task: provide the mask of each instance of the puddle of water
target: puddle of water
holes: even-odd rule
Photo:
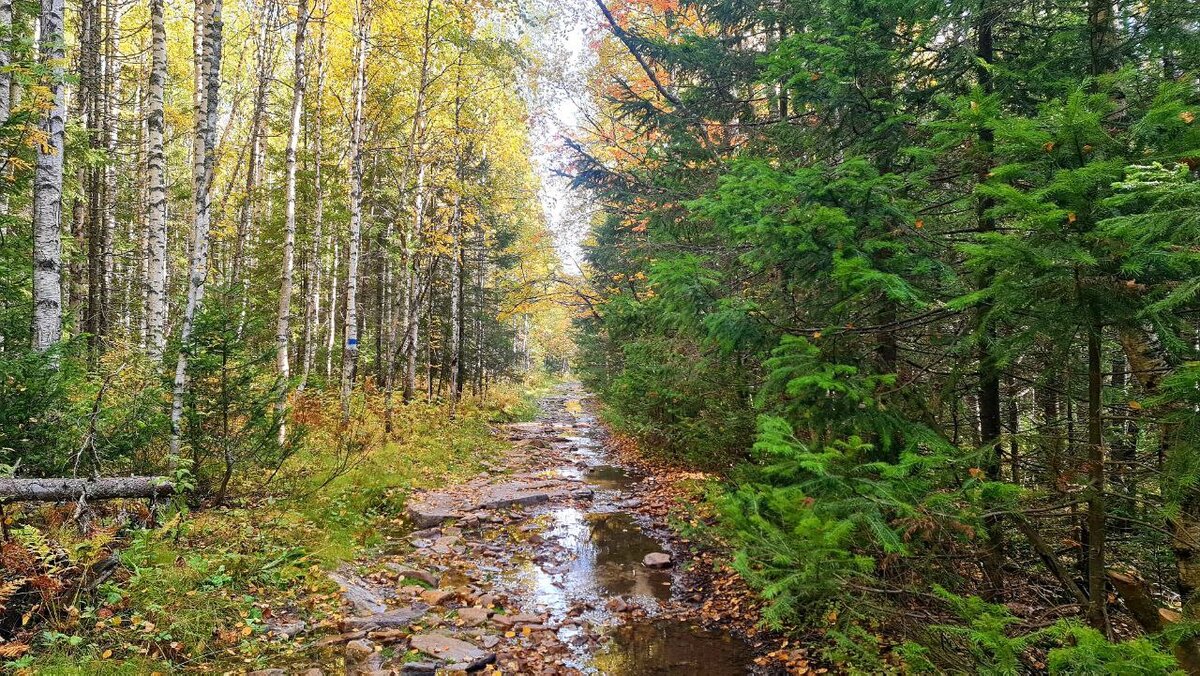
[[[561,508],[550,513],[551,522],[543,537],[554,542],[573,555],[569,560],[533,566],[528,579],[536,604],[550,609],[553,614],[563,614],[576,599],[589,599],[601,607],[609,598],[620,595],[663,600],[670,599],[672,578],[671,571],[648,569],[641,563],[645,555],[662,549],[659,543],[643,533],[630,514],[622,512],[587,513],[575,508]]]
[[[610,643],[594,657],[593,666],[602,674],[614,676],[643,676],[653,674],[680,675],[733,676],[746,674],[752,667],[752,653],[747,645],[729,634],[706,630],[683,622],[661,620],[624,625],[614,628],[609,635]]]
[[[639,478],[632,475],[623,468],[610,465],[598,465],[589,467],[584,471],[583,475],[586,482],[605,489],[618,490],[623,490],[638,482]]]

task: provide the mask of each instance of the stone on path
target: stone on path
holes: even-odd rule
[[[345,649],[345,672],[347,676],[360,676],[378,671],[382,668],[382,655],[376,651],[374,645],[368,640],[356,640],[348,643]]]
[[[456,595],[453,590],[439,589],[430,589],[420,593],[421,599],[432,606],[438,606],[442,605],[448,600],[452,598]]]
[[[388,608],[382,597],[371,589],[347,568],[343,568],[338,571],[329,573],[329,577],[338,584],[342,591],[343,598],[353,607],[355,612],[360,615],[372,615],[386,612]]]
[[[492,619],[493,623],[500,627],[506,628],[521,625],[539,625],[545,620],[544,616],[524,613],[519,613],[510,615],[495,615]]]
[[[492,612],[485,608],[475,607],[467,607],[457,610],[457,617],[462,620],[464,625],[470,627],[478,626],[484,624],[489,618]]]
[[[406,513],[409,520],[419,527],[426,528],[437,526],[447,521],[464,518],[468,513],[478,510],[492,510],[517,506],[530,506],[563,499],[590,499],[593,492],[579,481],[564,479],[552,479],[528,477],[520,480],[488,485],[476,485],[445,492],[430,491],[413,496],[406,506]],[[436,537],[433,547],[444,548],[453,543],[452,536]]]
[[[410,643],[411,648],[449,662],[469,665],[464,668],[468,670],[479,668],[495,659],[495,655],[487,652],[470,643],[444,634],[432,633],[413,636]]]
[[[670,554],[659,552],[655,552],[646,555],[643,559],[643,565],[649,568],[666,568],[671,566],[672,562],[672,558]]]
[[[384,565],[399,577],[404,579],[420,581],[432,586],[436,586],[437,582],[437,578],[428,572],[390,562]]]
[[[350,630],[360,630],[398,628],[405,628],[422,617],[426,614],[426,609],[419,607],[406,607],[392,610],[367,616],[351,617],[343,619],[344,628]]]

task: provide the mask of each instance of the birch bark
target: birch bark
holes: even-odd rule
[[[276,337],[277,347],[277,362],[280,382],[279,407],[281,416],[285,410],[290,372],[289,352],[290,342],[290,320],[296,225],[296,194],[297,148],[299,141],[306,80],[305,57],[305,42],[308,19],[308,0],[298,0],[294,55],[294,78],[289,136],[286,150],[285,219],[283,262]],[[281,424],[279,433],[281,442],[286,435],[286,426]]]
[[[63,189],[63,153],[65,145],[66,106],[64,80],[64,0],[41,0],[41,11],[39,49],[42,64],[50,69],[49,88],[51,103],[39,125],[46,141],[38,147],[34,178],[33,215],[33,295],[32,348],[43,353],[59,342],[62,334],[61,281],[61,216]]]
[[[210,191],[214,166],[222,48],[222,0],[196,0],[195,29],[197,33],[196,89],[194,99],[193,168],[193,237],[187,289],[187,298],[181,330],[181,347],[176,366],[173,390],[169,463],[173,469],[178,464],[182,435],[183,400],[188,386],[187,372],[188,358],[195,319],[202,304],[207,276],[211,217]]]
[[[320,30],[316,55],[317,74],[314,112],[310,122],[313,129],[313,186],[314,200],[313,223],[310,237],[306,287],[308,291],[305,310],[304,337],[305,352],[303,356],[302,374],[297,389],[302,391],[306,385],[316,357],[316,336],[320,322],[324,207],[322,166],[323,156],[323,103],[325,80],[325,69],[324,60],[326,40],[325,18],[328,11],[328,0],[321,4]]]
[[[164,93],[167,71],[166,35],[163,0],[150,0],[151,40],[151,67],[147,105],[147,173],[148,185],[147,244],[148,267],[145,314],[147,318],[147,353],[155,361],[161,360],[166,342],[167,299],[166,294],[167,268],[167,204],[166,181]]]
[[[350,398],[353,387],[357,362],[359,337],[357,307],[358,272],[361,242],[363,173],[362,150],[362,139],[366,78],[366,63],[370,25],[369,7],[366,0],[362,0],[358,3],[356,20],[358,36],[354,88],[354,106],[349,153],[351,178],[349,206],[350,214],[345,311],[345,344],[342,361],[341,401],[344,421],[348,421],[350,414]]]

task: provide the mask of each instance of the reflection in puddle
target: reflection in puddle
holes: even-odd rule
[[[603,489],[618,490],[626,489],[636,483],[639,479],[620,467],[608,465],[596,465],[587,468],[584,477],[587,482]]]
[[[558,565],[544,564],[533,568],[530,582],[538,604],[546,607],[556,614],[565,612],[571,600],[589,597],[600,603],[617,595],[639,596],[662,600],[670,598],[672,577],[670,571],[648,569],[641,563],[646,554],[661,550],[661,544],[643,533],[630,514],[618,512],[608,513],[586,513],[574,508],[563,508],[551,512],[552,523],[544,536],[573,554],[573,558]]]
[[[594,665],[600,673],[615,676],[640,676],[654,674],[666,674],[720,676],[745,674],[753,658],[747,645],[729,634],[706,630],[683,622],[663,620],[624,625],[614,628],[609,635],[611,642],[594,658]]]

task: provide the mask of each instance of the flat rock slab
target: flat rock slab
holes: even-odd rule
[[[465,607],[458,609],[457,614],[458,618],[463,622],[465,626],[472,627],[478,626],[486,623],[492,612],[485,608],[475,607]]]
[[[410,642],[410,647],[419,651],[449,662],[460,664],[466,664],[468,670],[478,668],[494,660],[496,655],[487,652],[470,643],[444,634],[432,633],[413,636]]]
[[[477,508],[486,509],[495,509],[513,506],[524,506],[544,503],[559,499],[566,499],[574,497],[582,497],[585,492],[590,498],[590,491],[574,481],[548,479],[539,481],[506,483],[490,487],[480,499]]]
[[[538,625],[545,621],[545,617],[540,615],[522,613],[507,615],[497,614],[492,617],[493,623],[498,626],[504,628],[512,627],[520,625]]]
[[[375,615],[386,612],[388,608],[383,597],[372,589],[353,572],[346,567],[334,572],[329,573],[329,577],[341,588],[344,600],[352,606],[356,614],[363,616]]]
[[[401,608],[367,616],[351,617],[343,620],[343,627],[348,630],[358,630],[404,628],[423,617],[427,612],[425,608],[416,606],[405,608]]]
[[[572,498],[587,499],[592,496],[592,491],[577,480],[563,479],[529,479],[490,485],[469,485],[453,492],[429,492],[413,496],[406,508],[407,517],[418,527],[427,528],[439,525],[449,520],[463,518],[470,512],[478,510],[491,510],[515,506],[525,506]]]

